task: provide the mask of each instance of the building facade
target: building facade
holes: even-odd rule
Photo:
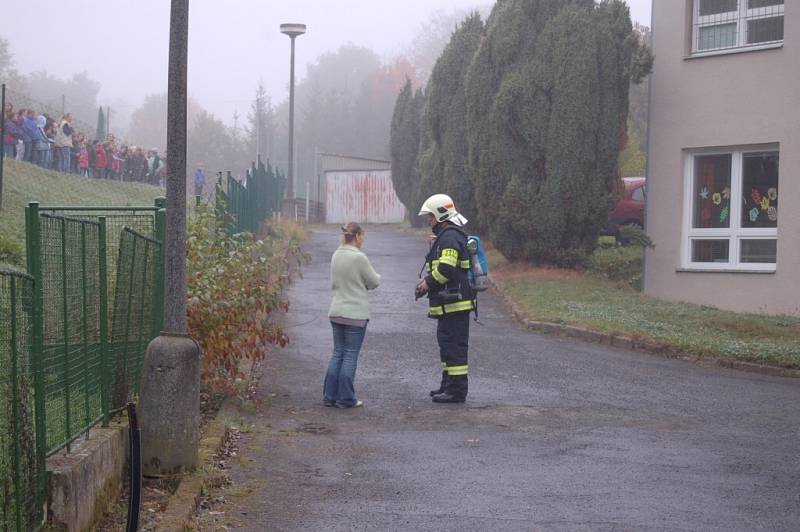
[[[655,60],[651,83],[646,230],[657,246],[647,251],[644,280],[645,292],[660,297],[739,311],[800,315],[800,59],[800,2],[777,0],[653,0],[653,50]]]

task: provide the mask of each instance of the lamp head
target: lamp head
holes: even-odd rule
[[[294,38],[305,33],[306,31],[306,25],[297,23],[285,23],[280,25],[280,29],[281,33],[285,34],[291,38]]]

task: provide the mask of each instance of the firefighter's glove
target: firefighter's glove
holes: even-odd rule
[[[418,284],[415,289],[415,301],[427,294],[429,289],[426,281],[423,277]]]

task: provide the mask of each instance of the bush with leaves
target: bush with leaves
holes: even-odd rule
[[[239,365],[242,360],[261,360],[270,345],[285,346],[289,339],[276,316],[289,308],[283,292],[292,272],[307,258],[301,253],[302,230],[291,224],[276,224],[269,226],[266,238],[259,240],[249,233],[229,234],[226,220],[217,217],[214,207],[203,203],[197,209],[189,227],[187,250],[187,282],[188,294],[187,311],[190,334],[200,344],[202,351],[201,371],[204,386],[214,393],[236,393],[235,381],[243,376]]]
[[[602,245],[595,250],[589,259],[588,264],[589,271],[596,275],[612,281],[622,282],[629,286],[640,290],[642,285],[643,262],[645,248],[653,249],[655,245],[652,240],[641,228],[630,225],[620,227],[619,232],[627,244],[621,245],[615,242],[611,245]]]

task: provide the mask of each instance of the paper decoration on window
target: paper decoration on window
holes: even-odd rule
[[[708,188],[704,187],[703,187],[699,195],[702,199],[707,200],[709,196],[709,192]]]
[[[759,209],[754,207],[749,212],[750,221],[752,222],[756,222],[759,216]]]
[[[731,193],[730,188],[726,187],[722,192],[722,195],[724,199],[728,200],[730,199],[730,195]]]
[[[761,199],[760,205],[762,210],[768,210],[768,209],[770,205],[769,198],[765,196]]]
[[[778,215],[777,208],[773,206],[772,206],[768,208],[767,214],[770,221],[777,222]]]
[[[769,188],[767,193],[768,197],[771,201],[773,201],[777,200],[777,189],[773,187]]]
[[[755,188],[751,190],[751,198],[753,199],[754,203],[759,204],[761,200],[761,194],[759,190]]]
[[[712,202],[716,205],[720,205],[722,201],[722,195],[719,193],[714,193],[712,197]]]
[[[720,213],[720,222],[726,222],[729,216],[729,206],[725,206]]]

